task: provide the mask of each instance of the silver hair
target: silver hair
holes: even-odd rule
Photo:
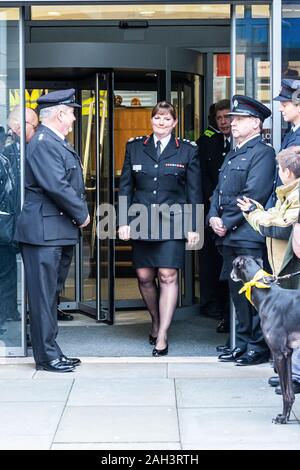
[[[61,110],[65,110],[67,107],[66,105],[60,104],[61,105],[53,106],[41,109],[39,114],[40,120],[42,123],[46,120],[52,119],[57,112]]]

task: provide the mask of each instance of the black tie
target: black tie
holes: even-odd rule
[[[158,139],[156,147],[157,159],[159,159],[161,155],[161,141],[159,140]]]
[[[224,152],[227,154],[229,152],[230,148],[230,141],[227,139],[225,139],[224,146]]]

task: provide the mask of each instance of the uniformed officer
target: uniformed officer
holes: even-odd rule
[[[206,227],[204,231],[204,246],[199,252],[199,270],[200,292],[200,313],[220,319],[216,332],[229,332],[229,294],[227,280],[219,281],[222,265],[222,257],[216,248],[214,240],[215,236],[210,227]],[[231,130],[229,113],[230,109],[230,101],[226,99],[214,104],[215,120],[219,130],[206,129],[197,141],[200,162],[204,200],[205,216],[208,212],[210,207],[210,200],[214,190],[218,182],[219,170],[222,165],[225,158],[230,149]]]
[[[13,240],[15,223],[20,210],[20,145],[21,123],[21,110],[20,106],[16,106],[10,112],[8,118],[8,130],[7,134],[3,136],[3,143],[2,154],[0,154],[0,211],[4,213],[1,217],[0,226],[0,297],[1,301],[0,310],[0,325],[5,323],[6,320],[12,320],[17,321],[21,319],[17,304],[17,260],[16,258],[18,250],[17,244]],[[38,117],[34,110],[26,107],[25,112],[26,125],[25,132],[26,143],[30,141],[34,134],[38,125]]]
[[[20,242],[26,277],[29,303],[32,347],[37,369],[58,372],[71,372],[81,361],[76,358],[67,358],[62,352],[56,341],[57,331],[57,291],[61,269],[65,258],[79,240],[80,228],[87,226],[90,220],[84,193],[84,184],[80,159],[74,150],[65,138],[72,129],[75,120],[74,107],[81,107],[75,102],[74,89],[56,91],[40,97],[37,101],[39,105],[41,125],[27,147],[25,167],[25,201],[17,225],[15,239]]]
[[[282,142],[280,151],[292,146],[296,146],[300,145],[300,80],[283,79],[281,83],[281,88],[278,96],[274,98],[274,101],[280,101],[279,109],[282,114],[284,121],[291,125],[291,129],[285,135]],[[272,194],[266,205],[266,209],[268,209],[275,206],[277,199],[276,192],[276,188],[282,184],[278,174],[278,168],[276,168]],[[290,234],[288,231],[285,239],[289,239]]]
[[[137,274],[140,291],[152,318],[152,328],[149,337],[150,344],[155,345],[152,356],[162,356],[168,354],[167,333],[176,307],[178,294],[178,269],[184,268],[185,236],[192,247],[199,241],[199,234],[196,230],[195,211],[196,205],[202,203],[200,170],[196,144],[189,141],[175,138],[171,133],[177,124],[176,109],[169,103],[163,100],[153,108],[151,121],[153,132],[151,136],[132,139],[127,144],[124,164],[120,181],[119,195],[128,198],[126,207],[122,210],[120,197],[119,210],[119,235],[122,240],[133,239],[133,259]],[[127,208],[137,204],[145,216],[140,224],[142,233],[134,232],[134,219],[130,225],[127,216]],[[185,215],[185,204],[190,204],[192,220],[188,234],[182,230],[182,221]],[[168,215],[159,211],[163,204],[167,209],[173,206],[173,210],[169,218],[169,231],[164,235]],[[155,280],[157,275],[159,283],[159,290]]]
[[[216,242],[221,247],[224,263],[224,267],[229,283],[230,292],[235,306],[237,322],[236,327],[236,348],[232,351],[220,355],[219,359],[223,361],[234,361],[240,365],[258,364],[267,361],[269,356],[269,351],[262,334],[258,313],[244,297],[238,294],[241,285],[232,281],[230,277],[233,259],[239,255],[249,255],[259,258],[263,258],[264,244],[264,238],[256,232],[247,224],[237,204],[237,199],[245,196],[258,200],[264,206],[272,190],[275,165],[275,154],[273,149],[262,140],[261,131],[263,120],[271,115],[268,108],[261,103],[251,98],[235,94],[233,98],[232,119],[231,125],[232,134],[236,141],[237,147],[229,152],[220,170],[218,185],[214,192],[208,217],[209,223],[218,237]]]

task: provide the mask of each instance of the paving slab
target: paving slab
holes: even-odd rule
[[[96,379],[84,378],[86,379],[77,378],[71,392],[68,403],[69,406],[154,406],[169,406],[176,407],[174,380],[170,379],[128,378],[108,379]]]
[[[177,413],[175,408],[167,407],[97,407],[93,406],[89,407],[66,407],[53,443],[98,442],[163,442],[175,442],[179,443],[179,437],[177,421]]]
[[[33,377],[41,379],[48,378],[50,373],[53,378],[60,379],[69,375],[72,379],[83,378],[135,378],[139,377],[150,378],[165,378],[167,375],[167,363],[130,363],[128,364],[124,363],[120,364],[116,363],[107,364],[99,363],[85,363],[75,369],[75,371],[67,374],[57,373],[53,373],[42,371],[37,371]]]
[[[217,358],[214,362],[206,363],[202,362],[196,363],[168,363],[168,378],[177,378],[184,377],[189,378],[226,377],[235,377],[239,378],[250,377],[263,377],[267,378],[274,374],[273,370],[270,366],[270,364],[262,364],[257,366],[241,367],[236,366],[232,363],[222,363],[217,361]]]
[[[181,448],[180,444],[172,442],[171,443],[165,442],[164,443],[158,442],[140,442],[138,443],[134,442],[126,443],[122,442],[118,443],[96,443],[93,442],[89,443],[85,443],[67,444],[69,443],[53,444],[50,450],[180,450]]]
[[[35,373],[35,369],[32,364],[16,364],[2,363],[0,366],[0,379],[5,379],[24,378],[28,379],[32,378]]]
[[[200,407],[210,407],[214,408],[223,407],[231,407],[260,406],[264,407],[269,406],[278,406],[280,409],[282,401],[280,397],[274,393],[274,389],[268,385],[265,379],[250,379],[248,378],[238,379],[230,377],[229,378],[185,379],[176,379],[175,383],[177,398],[177,404],[179,408]]]
[[[24,402],[7,402],[5,403],[0,403],[0,413],[2,425],[0,427],[0,443],[4,439],[24,436],[33,437],[47,437],[51,436],[53,437],[60,419],[63,410],[64,404],[60,403]]]
[[[50,450],[52,445],[53,435],[39,436],[23,436],[17,435],[15,436],[1,436],[0,441],[0,450]]]
[[[7,402],[37,402],[66,402],[74,380],[62,380],[57,382],[50,379],[46,380],[11,379],[0,379],[0,403]]]
[[[280,425],[272,423],[272,418],[274,418],[279,411],[277,407],[270,407],[266,408],[260,407],[255,408],[250,407],[236,409],[222,408],[206,408],[183,409],[179,410],[179,422],[182,445],[182,449],[228,449],[232,450],[243,449],[270,449],[275,450],[279,449],[300,450],[300,427],[296,420],[291,421],[291,423],[286,425]]]

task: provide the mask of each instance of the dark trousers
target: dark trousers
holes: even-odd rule
[[[63,290],[68,274],[70,266],[72,261],[74,249],[74,245],[70,245],[68,246],[64,246],[63,248],[61,260],[59,268],[57,287],[57,294],[58,304],[59,302],[59,295],[62,290]]]
[[[256,310],[246,298],[244,294],[238,294],[239,291],[244,284],[241,282],[233,282],[230,276],[232,268],[232,263],[235,258],[240,255],[248,255],[257,258],[263,258],[264,251],[264,247],[258,248],[249,248],[241,247],[237,248],[229,246],[222,246],[221,252],[222,252],[224,263],[224,275],[227,276],[230,292],[236,311],[236,346],[246,351],[253,350],[262,354],[268,351],[268,346],[266,345],[260,325],[260,320],[258,312]]]
[[[229,319],[229,291],[227,279],[225,280],[220,280],[220,276],[222,269],[223,259],[216,246],[213,234],[211,229],[205,228],[204,233],[204,243],[203,247],[199,252],[199,270],[200,292],[200,307],[206,307],[213,312],[220,314],[220,317]]]
[[[16,248],[11,245],[0,245],[0,326],[4,324],[8,318],[19,319],[20,315],[17,308],[17,273]]]
[[[37,363],[48,362],[58,358],[63,353],[55,340],[58,333],[57,316],[57,297],[59,290],[59,282],[62,282],[62,278],[67,274],[65,257],[70,260],[69,254],[72,247],[68,246],[42,246],[22,244],[21,249],[25,270],[29,304],[31,339],[34,358]]]

